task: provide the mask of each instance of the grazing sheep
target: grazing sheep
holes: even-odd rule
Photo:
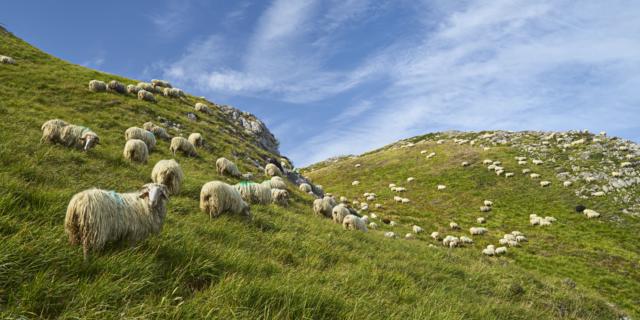
[[[212,114],[212,112],[211,110],[206,104],[202,103],[196,103],[194,109],[199,112],[201,112],[207,114]]]
[[[484,217],[478,217],[477,220],[478,223],[483,224],[487,221],[486,220]]]
[[[249,205],[243,200],[240,192],[233,187],[223,182],[217,181],[211,181],[203,185],[200,194],[200,210],[209,215],[211,219],[225,212],[230,212],[234,214],[241,214],[250,218],[251,216]]]
[[[415,178],[414,177],[410,177],[408,178],[407,179],[408,184],[409,183],[415,181]]]
[[[134,139],[142,140],[146,145],[149,151],[155,150],[156,143],[156,139],[153,133],[144,129],[136,127],[129,127],[125,132],[125,140],[129,140]]]
[[[424,232],[424,229],[419,226],[415,225],[413,225],[412,229],[415,234],[416,232],[416,234]]]
[[[489,206],[489,207],[493,206],[493,202],[489,200],[484,200],[483,202],[484,206]]]
[[[238,190],[241,195],[243,200],[251,204],[259,204],[266,205],[272,203],[272,197],[271,188],[265,185],[252,182],[243,181],[233,186],[237,190]]]
[[[396,187],[392,188],[392,191],[399,192],[406,192],[407,190],[406,188],[402,187]]]
[[[483,248],[482,253],[485,255],[492,256],[496,254],[495,250],[495,246],[491,245],[489,245],[484,249]]]
[[[544,163],[544,161],[538,159],[534,159],[533,161],[532,159],[532,163],[536,165],[540,165]]]
[[[340,197],[340,202],[342,203],[346,203],[344,204],[348,203],[349,200],[347,200],[349,199],[343,196]]]
[[[185,95],[184,91],[180,89],[176,88],[171,88],[170,91],[170,96],[175,97],[184,97]]]
[[[138,162],[146,164],[148,160],[148,150],[147,146],[144,141],[137,139],[131,139],[126,142],[123,152],[123,155],[126,160]]]
[[[518,163],[517,161],[518,165],[526,165],[527,163],[527,161],[518,161]]]
[[[352,184],[352,186],[356,186],[360,184],[360,182],[356,180],[357,181],[353,181]]]
[[[430,235],[430,237],[437,241],[440,239],[440,235],[439,232],[432,232]]]
[[[80,149],[87,151],[92,148],[99,143],[99,139],[98,135],[86,127],[74,125],[70,124],[61,128],[60,135],[60,143],[68,147],[72,147]]]
[[[390,232],[384,232],[384,237],[387,238],[396,239],[398,237],[395,232],[388,231]]]
[[[153,133],[155,137],[157,137],[164,140],[169,140],[172,138],[163,127],[158,126],[151,122],[147,122],[143,124],[143,128],[148,131]]]
[[[369,217],[366,215],[362,216],[361,218],[365,223],[366,224],[370,223],[369,222]]]
[[[216,159],[216,163],[217,173],[221,175],[229,175],[233,177],[240,177],[241,173],[235,164],[231,161],[223,157]]]
[[[415,235],[411,233],[407,233],[405,236],[405,239],[408,240],[413,240],[415,239]]]
[[[107,90],[107,86],[105,82],[97,80],[91,80],[89,83],[89,89],[94,92],[104,92]]]
[[[361,164],[357,163],[359,164],[355,164],[354,167],[356,168],[360,168],[361,166]]]
[[[16,63],[14,59],[8,56],[0,55],[0,63],[6,64],[10,64],[15,65]]]
[[[62,143],[61,136],[62,128],[68,125],[65,121],[58,119],[47,120],[41,127],[42,133],[41,143],[45,142],[52,143]]]
[[[167,88],[172,88],[172,86],[169,82],[164,80],[152,79],[151,81],[151,85],[153,86]]]
[[[144,90],[150,92],[155,91],[155,90],[154,86],[150,83],[141,82],[136,85],[136,86],[142,90]]]
[[[374,230],[378,228],[378,227],[377,223],[373,222],[371,222],[370,224],[369,222],[369,227],[370,229],[374,229]]]
[[[461,163],[462,168],[463,167],[465,167],[469,166],[469,162],[465,161]]]
[[[572,185],[572,182],[570,181],[564,181],[563,184],[564,187],[568,187]]]
[[[535,173],[531,173],[530,176],[530,178],[535,179],[540,178],[540,174]]]
[[[272,202],[279,205],[287,207],[288,205],[289,194],[287,190],[279,189],[269,189],[271,190],[271,194]]]
[[[312,188],[310,184],[306,183],[301,183],[299,186],[299,190],[306,193],[312,192]]]
[[[601,197],[605,195],[605,192],[601,191],[596,191],[598,192],[594,192],[590,195],[597,197]]]
[[[267,163],[264,170],[265,175],[269,177],[277,176],[281,176],[283,175],[281,170],[274,164],[270,163]]]
[[[179,92],[177,91],[173,88],[162,88],[161,90],[162,94],[166,97],[173,98],[179,98],[180,96]]]
[[[111,80],[107,85],[107,90],[109,91],[123,94],[127,92],[126,87],[121,83],[115,80]]]
[[[171,151],[174,157],[175,157],[176,152],[181,151],[185,156],[196,157],[197,153],[193,144],[183,137],[175,137],[171,139],[170,150]]]
[[[188,141],[192,143],[195,147],[203,147],[204,145],[204,139],[200,133],[191,133],[188,138]]]
[[[585,209],[584,211],[583,209],[583,213],[587,218],[591,219],[592,218],[596,218],[600,216],[601,215],[597,212],[591,209]]]
[[[372,219],[377,219],[378,218],[377,214],[373,213],[371,213],[370,216]]]
[[[64,225],[65,231],[71,244],[75,245],[82,244],[84,258],[86,261],[90,250],[100,251],[107,242],[123,240],[131,245],[161,231],[166,214],[166,203],[168,199],[168,191],[164,185],[156,184],[146,184],[138,192],[126,193],[119,193],[94,188],[77,193],[71,199],[67,208]]]
[[[493,163],[493,161],[489,159],[486,159],[481,162],[485,165],[489,165]]]
[[[365,232],[369,231],[368,230],[366,224],[366,223],[363,219],[358,217],[354,215],[348,214],[350,215],[345,216],[342,221],[343,228],[346,230],[359,230]]]
[[[333,210],[336,205],[335,199],[331,197],[325,196],[325,197],[321,199],[317,199],[313,202],[313,206],[314,212],[315,213],[320,216],[323,216],[328,218],[332,218],[333,214]]]
[[[459,238],[454,236],[449,235],[445,237],[442,242],[444,246],[447,246],[451,248],[457,247],[460,241]]]
[[[518,242],[527,242],[528,240],[525,236],[519,235],[515,237],[515,240]]]
[[[156,100],[153,94],[150,92],[146,90],[142,89],[143,90],[139,90],[137,94],[138,99],[141,100],[152,102],[156,102]]]
[[[137,93],[141,90],[142,90],[141,88],[134,85],[127,85],[126,90],[129,94],[132,94],[137,95]]]
[[[437,190],[442,190],[446,189],[446,186],[444,185],[438,185],[437,188]]]
[[[407,198],[403,198],[400,200],[402,201],[400,202],[405,204],[410,202],[411,201]]]
[[[482,227],[471,227],[469,230],[470,234],[473,235],[482,235],[489,231],[487,230],[489,229]]]
[[[429,159],[435,156],[437,154],[434,152],[432,152],[425,157],[428,159]]]
[[[392,184],[394,183],[388,185],[390,186],[387,186],[391,189],[395,188],[396,186],[396,184]]]
[[[397,222],[393,221],[390,221],[389,224],[389,226],[394,227],[398,225]]]
[[[495,249],[495,253],[496,255],[505,254],[507,253],[507,248],[503,246],[501,247],[499,247]]]
[[[346,206],[342,204],[339,204],[332,208],[332,216],[333,222],[341,224],[346,216],[350,215],[351,212],[349,210]]]
[[[531,170],[529,169],[523,169],[522,172],[522,174],[527,174],[531,172]]]
[[[540,184],[542,187],[546,187],[550,185],[552,183],[549,181],[541,181]]]
[[[450,224],[449,224],[451,229],[456,230],[460,229],[459,225],[455,222],[450,222]]]
[[[491,211],[491,207],[489,206],[484,205],[486,206],[481,206],[480,209],[481,212],[487,212]]]
[[[286,190],[287,186],[285,182],[282,178],[278,176],[273,176],[275,177],[271,177],[271,179],[263,181],[262,183],[267,185],[271,187],[269,188],[276,189],[281,189]]]
[[[512,177],[514,177],[514,173],[512,172],[507,172],[509,173],[505,173],[505,177],[507,178]]]
[[[459,238],[462,243],[472,244],[473,242],[474,241],[470,238],[465,236],[462,236]]]
[[[162,160],[158,161],[152,170],[151,177],[152,181],[158,184],[162,184],[166,186],[170,195],[177,195],[180,191],[182,183],[184,176],[183,172],[179,164],[175,160],[171,159],[172,160]]]

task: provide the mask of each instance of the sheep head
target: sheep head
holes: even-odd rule
[[[83,135],[81,139],[84,145],[83,150],[86,151],[94,147],[98,144],[100,144],[99,139],[100,138],[96,135],[91,133],[86,133],[88,134]]]
[[[139,197],[143,199],[148,199],[150,207],[155,208],[160,204],[164,204],[166,200],[169,200],[169,195],[168,190],[166,186],[162,184],[148,183],[150,184],[145,184],[139,192]]]

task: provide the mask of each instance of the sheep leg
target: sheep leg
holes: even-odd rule
[[[83,257],[85,264],[87,261],[88,263],[90,258],[89,253],[89,245],[86,241],[84,242],[83,243]]]

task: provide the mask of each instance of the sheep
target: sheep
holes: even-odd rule
[[[401,203],[405,204],[410,202],[410,199],[406,198],[402,198],[401,201]]]
[[[396,188],[391,191],[400,192],[405,192],[408,190],[404,187],[394,187]]]
[[[536,179],[540,178],[540,174],[535,173],[531,173],[530,176],[531,179]]]
[[[144,129],[136,127],[129,127],[125,132],[125,140],[138,139],[143,141],[146,145],[149,151],[155,150],[156,143],[156,139],[153,133]]]
[[[262,183],[267,185],[271,187],[273,189],[281,189],[286,190],[287,188],[287,186],[285,182],[282,178],[278,176],[273,176],[275,177],[271,177],[271,179],[263,181]]]
[[[164,80],[152,79],[151,81],[151,85],[153,86],[167,88],[172,88],[172,86],[169,82]]]
[[[572,182],[570,181],[564,181],[563,184],[564,187],[568,187],[572,185]]]
[[[167,188],[162,184],[145,184],[138,192],[124,193],[118,193],[94,188],[77,193],[73,196],[68,205],[65,217],[64,228],[69,240],[72,245],[82,245],[83,249],[84,259],[88,260],[90,250],[99,251],[109,242],[123,240],[132,245],[146,238],[152,234],[160,233],[167,212],[166,203],[169,198]]]
[[[362,216],[361,218],[365,223],[366,224],[370,223],[369,222],[369,217],[366,215]]]
[[[200,194],[200,208],[203,213],[209,214],[210,220],[225,212],[229,212],[235,214],[240,214],[245,216],[251,218],[250,206],[243,200],[239,191],[233,187],[221,181],[211,181],[203,185]]]
[[[299,186],[299,190],[306,193],[312,192],[312,188],[310,184],[306,183],[301,183]]]
[[[390,221],[389,224],[391,227],[394,227],[398,225],[398,223],[394,221]]]
[[[131,85],[127,85],[126,90],[129,94],[132,94],[137,95],[137,93],[141,90],[143,90],[139,87],[134,85],[129,84]]]
[[[341,203],[346,203],[344,204],[348,203],[349,200],[347,200],[349,199],[343,196],[342,196],[339,198]]]
[[[395,186],[397,185],[392,183],[387,186],[391,189],[397,187]]]
[[[458,246],[459,242],[460,242],[459,238],[454,236],[449,235],[445,237],[442,242],[444,246],[447,246],[451,248]]]
[[[244,201],[245,201],[251,204],[259,204],[266,205],[272,203],[272,197],[271,188],[265,185],[256,183],[243,181],[235,185],[234,184],[234,188],[239,191]]]
[[[157,184],[162,184],[166,186],[168,191],[170,195],[175,195],[179,194],[182,183],[184,176],[183,172],[179,164],[175,160],[171,159],[172,160],[162,160],[158,161],[152,170],[151,177],[152,181]]]
[[[493,161],[489,159],[486,159],[481,162],[485,165],[488,165],[493,163]]]
[[[506,174],[505,172],[505,176],[506,178],[513,177],[514,177],[515,174],[512,172],[507,172]]]
[[[121,83],[115,80],[111,80],[107,85],[107,90],[110,91],[123,94],[127,92],[126,87]]]
[[[439,232],[435,232],[435,231],[431,233],[430,236],[432,238],[437,241],[440,239],[440,235]]]
[[[437,190],[442,190],[446,189],[446,186],[444,185],[438,185],[437,188]]]
[[[207,114],[212,114],[211,110],[206,104],[202,103],[196,103],[194,107],[195,110],[199,112],[201,112]]]
[[[193,144],[183,137],[175,137],[171,139],[170,150],[175,158],[176,151],[181,151],[184,155],[192,157],[196,157],[197,153]]]
[[[105,82],[97,80],[91,80],[89,83],[89,89],[94,92],[104,92],[107,90],[107,86]]]
[[[372,219],[377,219],[378,217],[379,216],[375,213],[371,213],[370,216]]]
[[[175,98],[179,98],[180,96],[179,90],[178,92],[177,89],[173,88],[162,88],[161,90],[162,94],[166,97]]]
[[[267,163],[264,170],[265,175],[269,177],[277,176],[281,176],[283,175],[281,170],[275,165],[271,163]]]
[[[287,190],[279,189],[274,189],[276,188],[272,189],[269,190],[271,190],[271,194],[272,202],[279,205],[284,206],[288,206],[288,204],[289,194]]]
[[[409,183],[415,181],[415,178],[414,177],[410,177],[408,178],[407,179],[408,184]]]
[[[155,137],[157,137],[164,140],[169,140],[172,138],[163,127],[158,126],[151,122],[147,122],[143,124],[143,128],[148,131],[153,133]]]
[[[216,160],[216,165],[217,173],[221,175],[225,175],[227,174],[233,177],[237,177],[241,176],[241,173],[235,164],[231,161],[226,158],[222,157]]]
[[[482,235],[489,231],[487,230],[489,229],[482,227],[471,227],[469,230],[470,234],[473,235]]]
[[[356,186],[360,184],[360,182],[356,180],[354,181],[352,181],[352,186]]]
[[[474,241],[470,238],[465,236],[462,236],[459,238],[462,243],[472,244],[473,242]]]
[[[156,100],[153,94],[150,92],[146,90],[143,89],[138,91],[137,96],[139,100],[147,101],[152,102],[156,102]]]
[[[61,143],[61,136],[62,128],[68,125],[65,121],[58,119],[47,120],[41,127],[42,133],[41,143],[45,142],[52,143]]]
[[[532,163],[536,165],[540,165],[544,163],[544,161],[538,159],[534,159],[533,161],[532,159]]]
[[[527,163],[527,161],[518,161],[517,164],[520,165],[526,165]]]
[[[477,221],[479,224],[484,224],[486,221],[487,220],[483,217],[479,217],[478,216]]]
[[[485,255],[492,256],[496,254],[495,250],[495,246],[491,245],[489,245],[484,249],[483,248],[482,253]]]
[[[142,140],[136,139],[131,139],[126,142],[123,152],[123,156],[126,160],[138,162],[146,164],[148,160],[148,149],[146,144]]]
[[[369,201],[373,201],[377,198],[376,197],[375,195],[370,195],[366,197],[366,200]]]
[[[188,138],[188,141],[192,143],[195,147],[203,147],[204,145],[204,139],[200,133],[191,133]]]
[[[493,206],[493,202],[489,200],[484,200],[483,202],[484,206],[488,206],[491,207]]]
[[[366,224],[366,223],[363,219],[358,217],[354,215],[348,214],[350,215],[345,216],[342,221],[343,228],[346,230],[359,230],[365,232],[369,231],[368,230]]]
[[[451,229],[455,230],[460,229],[459,225],[455,222],[450,222],[450,224],[449,224]]]
[[[428,159],[429,159],[435,156],[437,154],[434,152],[432,152],[425,157]]]
[[[524,169],[520,172],[522,172],[522,174],[527,174],[531,173],[531,170],[529,169]]]
[[[378,228],[378,224],[374,222],[370,222],[369,224],[369,228],[371,229],[375,229],[374,230]]]
[[[359,164],[355,164],[354,167],[356,168],[360,168],[361,166],[361,164],[357,163]]]
[[[515,237],[515,240],[518,242],[527,242],[528,240],[525,236],[519,235]]]
[[[621,164],[620,162],[620,167],[623,168],[631,167],[634,165],[630,162],[622,162]]]
[[[462,167],[466,167],[469,166],[469,162],[465,161],[464,160],[461,164]]]
[[[343,223],[344,218],[349,215],[350,215],[350,211],[349,210],[346,206],[342,204],[338,204],[337,206],[333,207],[332,212],[332,218],[333,222],[340,224]]]
[[[85,127],[70,124],[61,128],[60,135],[60,143],[68,147],[73,147],[87,151],[94,147],[100,143],[98,135],[89,129]]]
[[[406,235],[405,233],[405,239],[408,240],[413,240],[415,239],[415,235],[411,233],[407,233]]]
[[[486,206],[481,206],[480,209],[481,212],[487,212],[491,211],[491,207],[489,206],[484,205]]]
[[[144,90],[150,92],[155,91],[155,89],[153,85],[151,83],[139,82],[136,86],[142,90]]]
[[[14,59],[8,56],[0,55],[0,63],[6,64],[10,64],[15,65],[16,63]]]
[[[332,218],[333,216],[333,210],[336,205],[335,199],[331,197],[325,196],[324,198],[320,199],[316,199],[313,203],[313,209],[316,214],[320,216],[323,216],[328,218]]]
[[[383,208],[382,204],[377,203],[373,206],[377,209],[382,209]]]
[[[599,217],[600,215],[599,213],[591,209],[585,209],[583,212],[583,213],[588,219],[595,218]]]
[[[605,192],[601,191],[596,191],[598,192],[594,192],[590,195],[597,197],[601,197],[605,195]]]
[[[169,96],[174,97],[184,97],[185,95],[184,91],[180,89],[176,88],[170,88],[169,92]]]
[[[397,238],[397,236],[395,232],[394,232],[388,231],[390,232],[385,232],[384,235],[385,238],[389,238],[393,239]]]
[[[503,246],[501,247],[499,247],[495,249],[495,253],[496,255],[505,254],[507,253],[507,248]]]
[[[541,181],[540,184],[540,186],[545,187],[549,186],[552,183],[549,181]]]
[[[416,232],[416,234],[424,232],[424,229],[419,226],[415,225],[413,225],[412,229],[415,234]]]

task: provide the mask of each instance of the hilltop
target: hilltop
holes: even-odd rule
[[[485,142],[490,149],[453,142],[454,137],[432,135],[411,139],[364,155],[321,164],[302,170],[332,194],[359,200],[364,192],[375,192],[384,208],[377,213],[400,223],[393,230],[402,235],[415,223],[430,231],[437,229],[445,233],[449,222],[455,219],[464,229],[450,233],[462,235],[478,216],[478,203],[488,197],[496,203],[487,221],[488,234],[461,248],[446,248],[421,233],[412,241],[382,237],[389,225],[366,233],[345,231],[341,226],[314,215],[312,208],[313,196],[299,191],[295,183],[289,182],[290,206],[252,205],[252,221],[225,214],[212,221],[197,208],[201,185],[215,179],[237,184],[240,180],[217,175],[214,160],[223,156],[233,160],[243,172],[252,173],[256,181],[264,179],[263,169],[266,157],[280,158],[276,139],[256,116],[188,94],[180,99],[157,96],[157,104],[139,100],[133,95],[91,92],[87,84],[93,79],[131,84],[139,81],[80,67],[49,55],[0,29],[0,54],[14,58],[16,64],[0,64],[0,246],[0,315],[4,318],[103,318],[384,319],[508,319],[555,318],[612,319],[639,314],[637,218],[621,211],[637,212],[632,203],[617,202],[611,197],[578,199],[573,188],[562,187],[549,160],[536,169],[553,184],[547,189],[519,174],[510,181],[489,171],[480,163],[485,157],[503,161],[505,168],[519,168],[512,158],[522,153],[512,146]],[[75,193],[93,187],[119,191],[134,191],[149,180],[151,169],[158,160],[172,158],[168,143],[160,139],[147,164],[131,164],[122,158],[125,129],[151,121],[164,126],[173,136],[201,132],[206,142],[196,158],[176,156],[186,175],[181,194],[170,198],[168,215],[161,233],[133,247],[115,243],[86,264],[80,248],[69,245],[63,227],[66,206]],[[101,144],[88,152],[40,143],[42,122],[56,118],[88,127],[100,135]],[[483,257],[479,248],[499,238],[501,232],[517,229],[525,233],[530,241],[500,257]],[[404,184],[408,176],[416,177],[414,183],[406,185],[409,204],[395,204],[388,183]],[[529,227],[527,217],[532,212],[555,216],[558,222],[544,228]],[[578,201],[603,213],[600,219],[590,220],[571,211]],[[211,115],[193,111],[196,101],[211,105]],[[631,200],[638,196],[634,185],[624,187]],[[437,155],[428,160],[419,151],[422,147]],[[436,191],[436,184],[447,184],[446,191]],[[471,165],[463,170],[459,165],[464,159]],[[447,140],[438,145],[435,138]]]

